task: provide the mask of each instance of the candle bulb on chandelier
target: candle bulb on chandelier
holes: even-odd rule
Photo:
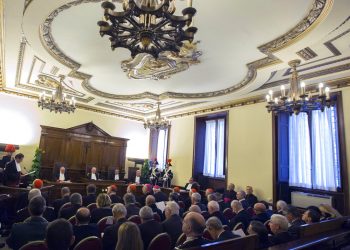
[[[270,95],[266,95],[266,100],[269,104],[270,100]]]
[[[277,97],[274,99],[276,105],[277,104],[278,104],[279,101]]]
[[[319,83],[319,95],[322,96],[323,94],[323,87],[324,87],[323,83]]]
[[[330,98],[330,88],[328,87],[325,88],[326,99],[329,100]]]
[[[283,85],[281,85],[281,96],[284,97],[285,97],[285,86]]]
[[[56,96],[56,91],[54,91],[53,90],[51,99],[54,100],[55,94]]]
[[[304,95],[305,93],[305,82],[301,82],[300,87],[301,85],[301,95]]]
[[[269,90],[269,94],[272,101],[273,99],[273,91],[271,90]]]
[[[188,7],[192,7],[193,3],[193,0],[188,0]]]

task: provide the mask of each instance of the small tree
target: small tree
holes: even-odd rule
[[[145,159],[144,163],[141,170],[141,177],[143,181],[143,183],[148,183],[150,182],[149,177],[149,167],[150,169],[149,160],[147,159]]]
[[[35,179],[40,178],[41,161],[43,151],[39,148],[38,147],[35,151],[34,160],[33,158],[32,165],[32,171],[35,171],[32,176]]]

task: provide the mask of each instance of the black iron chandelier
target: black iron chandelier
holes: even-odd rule
[[[193,26],[193,18],[196,13],[196,9],[192,7],[192,0],[188,0],[188,7],[182,10],[183,17],[174,15],[176,9],[175,0],[123,0],[122,7],[124,11],[120,12],[114,11],[116,7],[111,1],[106,1],[101,4],[104,11],[104,21],[99,21],[100,31],[100,36],[108,35],[111,42],[112,51],[116,48],[121,47],[129,49],[133,58],[140,53],[147,53],[152,55],[157,59],[160,52],[167,51],[179,52],[181,46],[183,41],[193,41],[197,28]]]
[[[40,94],[38,102],[38,107],[43,109],[47,109],[51,111],[50,112],[54,111],[56,113],[60,113],[65,112],[69,114],[70,112],[74,113],[76,106],[75,107],[76,102],[74,98],[68,99],[65,93],[63,93],[63,87],[62,83],[64,78],[64,76],[60,76],[60,81],[56,88],[56,90],[52,91],[52,94],[46,94],[45,91]]]
[[[157,106],[156,115],[154,118],[149,120],[145,119],[144,124],[144,128],[147,129],[166,130],[171,126],[171,122],[164,117],[161,116],[160,104],[162,103],[158,102],[157,101]]]
[[[284,85],[281,86],[281,97],[274,97],[274,93],[271,89],[266,96],[267,105],[266,107],[269,112],[273,111],[275,115],[281,112],[286,112],[292,115],[293,113],[297,115],[301,112],[308,112],[314,110],[319,110],[324,111],[325,107],[330,107],[335,105],[335,100],[330,95],[330,87],[325,87],[323,83],[319,83],[318,90],[318,95],[309,95],[306,91],[305,83],[300,81],[296,67],[302,62],[299,60],[293,60],[288,63],[292,69],[292,73],[290,81],[290,90],[288,94],[286,94],[286,89]]]

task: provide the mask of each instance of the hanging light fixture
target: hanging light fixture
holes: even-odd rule
[[[292,73],[290,81],[290,87],[288,95],[284,85],[281,86],[280,89],[281,96],[276,97],[271,89],[266,96],[267,105],[266,107],[269,112],[273,112],[276,114],[280,112],[286,112],[290,114],[295,114],[297,115],[301,112],[308,112],[314,110],[319,110],[324,111],[325,107],[330,107],[335,105],[335,100],[331,98],[330,93],[330,87],[325,87],[323,83],[320,83],[318,87],[318,95],[309,95],[306,91],[306,87],[304,82],[300,82],[299,76],[296,68],[302,62],[299,60],[293,60],[288,63],[292,69]]]
[[[38,102],[38,107],[43,109],[47,109],[51,111],[50,112],[54,111],[56,113],[60,113],[65,112],[70,113],[74,113],[76,106],[75,107],[76,102],[74,98],[68,99],[65,93],[63,93],[63,84],[64,76],[60,74],[60,81],[58,85],[51,95],[46,95],[45,91],[40,94]]]
[[[196,9],[192,7],[193,0],[188,0],[188,7],[182,10],[182,16],[178,16],[174,15],[176,9],[175,0],[122,0],[122,7],[124,11],[120,12],[114,11],[116,7],[111,1],[106,1],[101,4],[104,11],[104,20],[98,22],[101,36],[108,35],[111,42],[112,51],[116,48],[121,47],[129,49],[133,58],[138,54],[143,53],[147,53],[157,58],[160,52],[168,51],[179,52],[182,45],[183,41],[187,41],[192,42],[197,29],[194,25],[193,18],[196,13]]]
[[[157,102],[157,106],[156,115],[153,119],[148,119],[150,120],[145,119],[144,126],[145,129],[150,129],[163,130],[167,130],[171,125],[170,121],[166,119],[166,117],[161,118],[160,102]]]

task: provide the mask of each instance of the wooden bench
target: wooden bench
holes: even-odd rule
[[[344,218],[335,219],[321,222],[309,225],[304,225],[300,227],[300,239],[296,240],[283,244],[278,245],[270,247],[269,250],[295,249],[324,249],[321,247],[325,247],[325,249],[332,249],[345,243],[350,242],[350,230],[343,228],[344,223],[350,218],[348,217],[342,217]]]
[[[257,236],[255,235],[250,235],[244,237],[218,242],[209,243],[201,246],[200,247],[188,248],[185,250],[230,250],[234,249],[245,250],[253,250],[258,248],[259,241]]]

